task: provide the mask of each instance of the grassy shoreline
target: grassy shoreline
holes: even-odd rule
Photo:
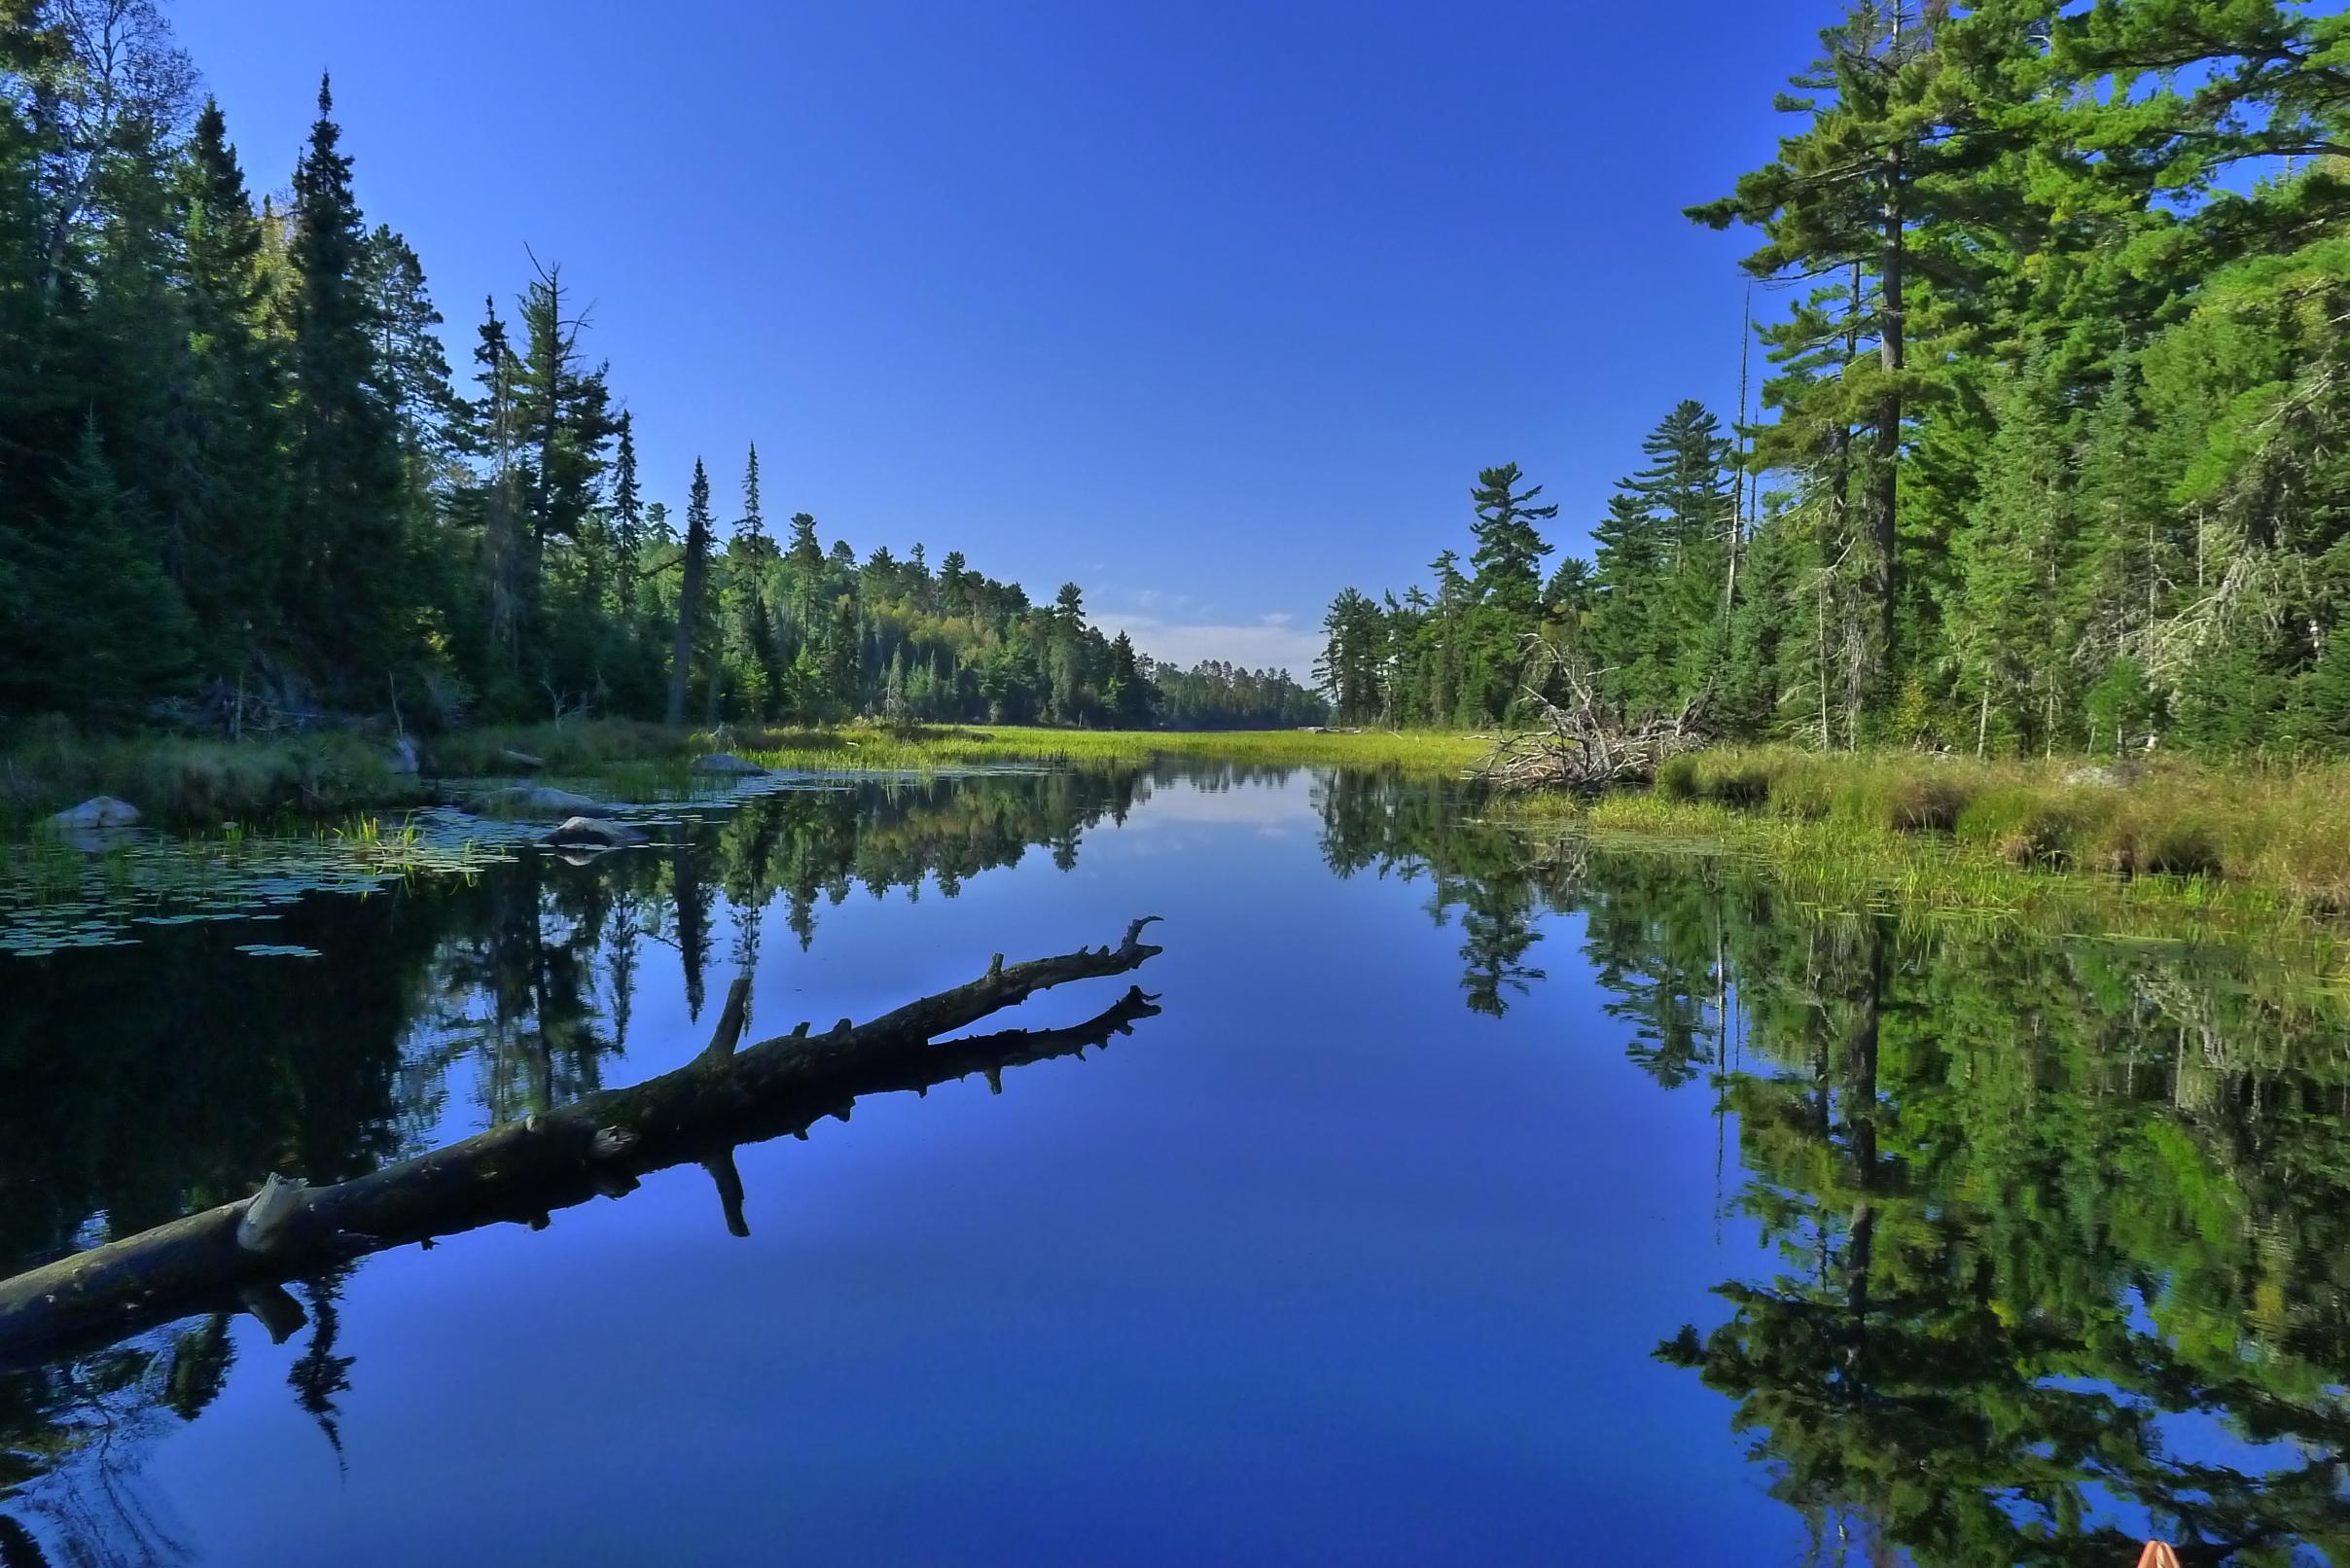
[[[843,773],[930,769],[1011,762],[1070,766],[1142,766],[1162,757],[1190,757],[1245,766],[1386,767],[1424,777],[1458,777],[1489,750],[1491,739],[1437,732],[1270,731],[1178,731],[1052,730],[1015,727],[939,727],[898,735],[885,731],[771,731],[742,738],[741,755],[776,769]]]
[[[1992,763],[1897,752],[1837,756],[1770,749],[1723,749],[1675,760],[1661,771],[1652,798],[1666,804],[1716,804],[1737,814],[1783,822],[1825,824],[1905,837],[1938,835],[1964,851],[2020,870],[2095,872],[2123,881],[2152,876],[2268,887],[2320,910],[2350,912],[2350,765],[2276,766],[2248,761],[2216,767],[2177,759],[2112,766],[2072,759]]]
[[[2212,767],[2180,761],[2116,770],[2074,760],[1991,764],[1905,753],[1825,755],[1789,750],[1727,748],[1675,760],[1652,790],[1580,802],[1556,794],[1507,797],[1490,803],[1490,818],[1527,832],[1575,834],[1604,847],[1725,852],[1762,865],[1794,897],[1826,906],[1931,916],[1978,916],[2062,931],[2091,930],[2166,939],[2313,937],[2330,944],[2350,906],[2350,766]]]
[[[1487,814],[1527,830],[1565,829],[1628,844],[1707,846],[1770,861],[1795,887],[1827,902],[1990,911],[2160,909],[2168,915],[2256,921],[2350,913],[2350,764],[2206,766],[2179,759],[2117,766],[2071,759],[1992,763],[1903,752],[1826,754],[1784,748],[1719,748],[1673,760],[1652,788],[1585,802],[1548,793],[1496,799]],[[0,836],[18,836],[52,810],[100,793],[126,799],[156,823],[183,827],[351,817],[430,803],[441,780],[515,775],[514,751],[536,758],[545,775],[575,778],[642,766],[675,769],[705,751],[730,751],[770,768],[847,777],[1008,764],[1138,767],[1170,756],[1244,766],[1372,767],[1423,779],[1461,778],[1489,751],[1491,737],[1430,732],[1082,731],[1002,726],[675,731],[654,725],[607,720],[470,730],[426,741],[422,778],[394,771],[384,739],[346,732],[240,743],[153,736],[89,739],[36,732],[0,754]]]
[[[511,776],[524,769],[509,754],[518,751],[537,761],[530,770],[552,776],[582,776],[627,765],[682,766],[700,754],[727,750],[773,769],[832,774],[923,772],[998,763],[1066,766],[1143,766],[1159,757],[1183,756],[1267,766],[1323,766],[1389,767],[1419,776],[1458,776],[1485,752],[1486,739],[1454,734],[1288,731],[1180,731],[1062,730],[1025,727],[941,726],[898,731],[864,724],[826,729],[682,731],[628,721],[600,721],[466,730],[423,741],[421,776],[396,771],[387,738],[347,731],[239,741],[151,735],[83,737],[64,731],[35,732],[0,751],[0,837],[21,834],[52,812],[99,794],[125,799],[157,823],[197,827],[285,818],[327,819],[431,803],[438,780]]]

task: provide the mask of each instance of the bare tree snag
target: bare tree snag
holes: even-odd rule
[[[0,1366],[39,1358],[62,1341],[109,1342],[224,1300],[247,1303],[276,1333],[284,1304],[263,1294],[239,1301],[238,1292],[299,1278],[371,1253],[505,1221],[544,1226],[553,1210],[630,1191],[645,1173],[690,1162],[709,1167],[730,1231],[747,1234],[733,1149],[806,1128],[826,1115],[845,1119],[855,1098],[870,1093],[923,1088],[983,1071],[998,1088],[1002,1069],[1106,1044],[1159,1009],[1137,987],[1083,1025],[1049,1031],[1014,1029],[954,1040],[942,1038],[1058,984],[1132,972],[1163,949],[1140,939],[1153,917],[1133,921],[1120,945],[1004,966],[998,959],[983,978],[817,1038],[802,1030],[733,1051],[726,1016],[709,1047],[686,1065],[629,1087],[608,1090],[338,1184],[313,1188],[273,1174],[260,1193],[0,1280]]]

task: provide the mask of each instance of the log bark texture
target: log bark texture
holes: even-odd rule
[[[711,1171],[728,1229],[747,1235],[743,1191],[731,1158],[735,1147],[804,1129],[828,1114],[845,1120],[857,1096],[928,1087],[983,1071],[998,1093],[1002,1069],[1106,1044],[1159,1009],[1137,987],[1085,1024],[1043,1032],[1017,1029],[941,1042],[944,1037],[1058,984],[1131,972],[1163,949],[1140,940],[1154,916],[1132,922],[1121,944],[1006,966],[1000,953],[982,978],[871,1019],[811,1035],[809,1025],[735,1051],[746,997],[740,980],[730,994],[711,1044],[686,1065],[629,1087],[603,1091],[338,1184],[313,1188],[274,1173],[257,1194],[0,1280],[0,1366],[46,1358],[67,1343],[110,1341],[211,1305],[253,1299],[255,1289],[316,1273],[367,1254],[509,1220],[543,1227],[553,1210],[633,1190],[642,1174],[681,1163],[700,1163]]]

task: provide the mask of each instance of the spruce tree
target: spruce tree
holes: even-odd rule
[[[24,560],[39,590],[29,596],[29,622],[15,628],[26,662],[10,667],[39,672],[9,707],[78,714],[113,723],[137,719],[151,701],[165,695],[186,666],[193,627],[179,593],[161,570],[150,520],[145,518],[107,460],[97,421],[88,417],[72,458],[56,478],[52,498],[56,516],[67,525]]]
[[[295,173],[290,254],[293,317],[289,364],[292,419],[290,571],[286,589],[289,624],[321,674],[353,695],[371,695],[382,683],[382,672],[408,652],[403,597],[409,580],[402,549],[402,469],[392,410],[383,392],[373,338],[377,324],[360,273],[364,242],[360,210],[351,189],[351,160],[340,151],[329,82],[322,77],[312,136]]]
[[[199,624],[203,660],[215,670],[241,672],[250,659],[280,633],[279,573],[285,548],[283,378],[274,346],[266,337],[267,294],[261,227],[217,102],[208,98],[197,118],[181,172],[181,230],[191,364],[188,441],[207,505],[183,557],[178,583]]]
[[[636,588],[647,538],[630,413],[624,410],[618,415],[611,497],[615,550],[618,564],[614,582],[616,609],[623,622],[632,621],[636,607]]]
[[[697,456],[689,492],[680,600],[672,647],[664,722],[674,729],[684,724],[687,690],[692,673],[711,552],[710,491],[706,471]]]

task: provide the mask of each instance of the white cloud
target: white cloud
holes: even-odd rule
[[[1251,668],[1275,667],[1288,669],[1298,680],[1310,682],[1312,665],[1323,650],[1320,634],[1297,627],[1294,615],[1266,615],[1252,623],[1227,624],[1171,621],[1153,614],[1102,611],[1091,618],[1109,636],[1124,630],[1139,651],[1158,660],[1187,667],[1205,659],[1219,659]]]
[[[1143,588],[1128,594],[1116,596],[1129,599],[1139,611],[1147,615],[1157,615],[1170,612],[1176,614],[1205,614],[1213,611],[1213,605],[1203,603],[1188,592],[1171,592],[1156,588]]]

